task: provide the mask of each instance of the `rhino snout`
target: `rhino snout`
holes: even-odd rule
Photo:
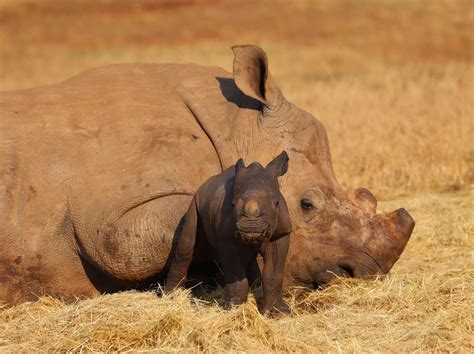
[[[270,230],[271,226],[267,219],[263,217],[260,213],[259,209],[255,208],[255,205],[251,205],[245,213],[245,206],[243,212],[238,218],[236,223],[237,233],[244,241],[258,242],[262,242],[270,237]],[[258,215],[256,216],[248,216],[251,215]]]
[[[257,200],[252,198],[245,201],[245,203],[243,207],[243,213],[245,217],[250,218],[256,218],[260,216],[261,214],[261,209],[259,204]]]

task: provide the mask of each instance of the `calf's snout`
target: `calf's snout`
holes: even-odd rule
[[[244,202],[243,210],[243,213],[246,217],[251,218],[255,218],[260,216],[261,214],[261,209],[259,204],[257,200],[253,198],[249,199]]]

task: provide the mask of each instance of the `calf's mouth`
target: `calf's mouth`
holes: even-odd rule
[[[246,242],[260,242],[264,241],[269,237],[270,225],[266,221],[261,218],[256,218],[240,217],[236,224],[237,229],[236,231],[236,235]]]

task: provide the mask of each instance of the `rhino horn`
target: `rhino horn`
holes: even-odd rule
[[[405,209],[401,208],[384,215],[375,215],[374,222],[375,231],[371,240],[367,243],[370,251],[378,265],[382,274],[387,274],[398,259],[403,251],[414,229],[415,222],[409,213]]]
[[[350,192],[349,196],[352,201],[357,205],[367,212],[374,214],[376,213],[377,201],[374,195],[370,191],[365,188],[359,188]]]

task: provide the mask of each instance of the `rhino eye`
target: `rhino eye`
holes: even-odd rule
[[[310,210],[314,209],[314,206],[311,200],[307,199],[302,199],[300,203],[303,210]]]

